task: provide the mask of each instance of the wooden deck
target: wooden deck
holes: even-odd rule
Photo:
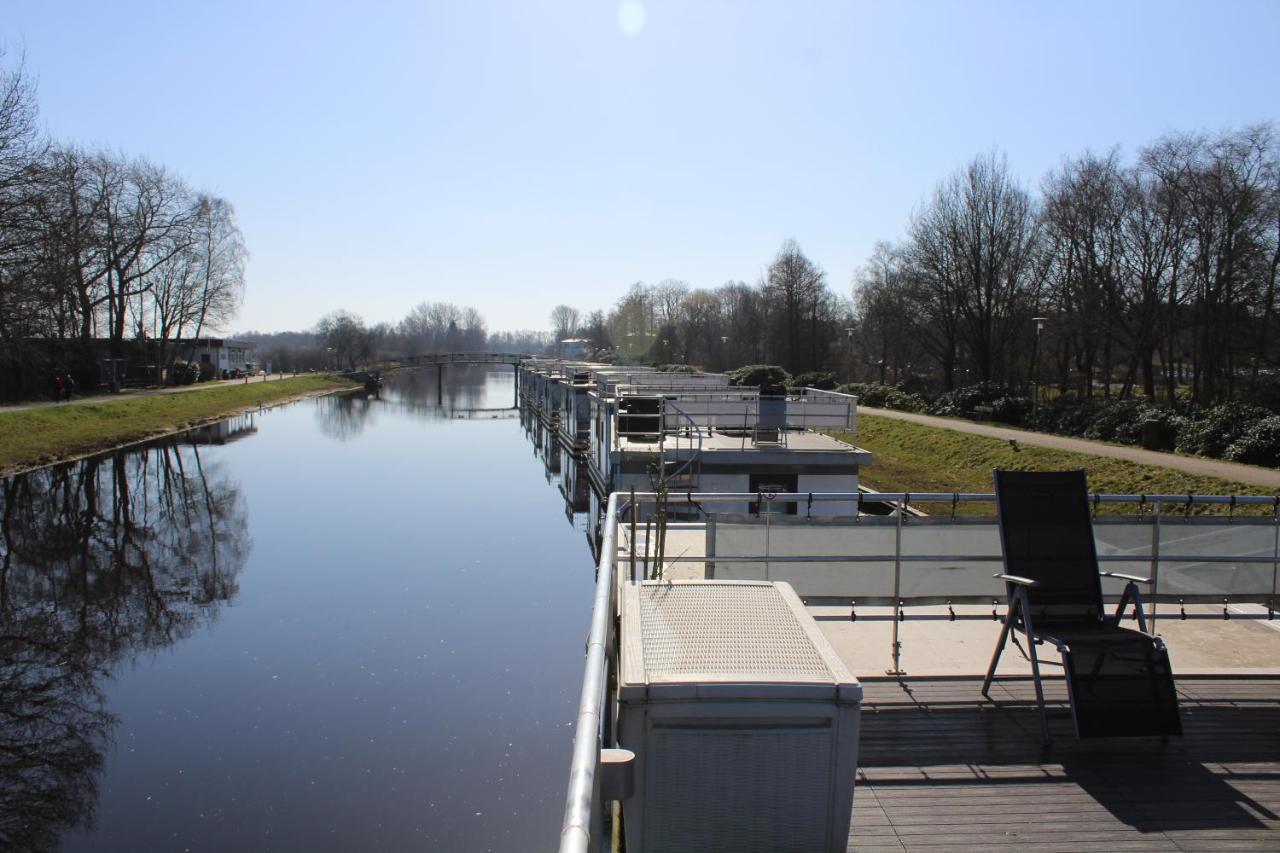
[[[999,706],[980,700],[980,680],[885,681],[865,683],[860,752],[849,851],[962,851],[994,848],[1043,851],[1201,851],[1280,850],[1280,678],[1183,678],[1178,681],[1185,735],[1162,745],[1158,739],[1074,740],[1061,680],[1047,682],[1054,745],[1043,751],[1030,681],[997,682],[992,692]]]

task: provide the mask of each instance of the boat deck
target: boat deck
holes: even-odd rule
[[[1044,851],[1114,851],[1147,850],[1199,851],[1280,850],[1280,678],[1179,677],[1185,735],[1162,745],[1157,739],[1076,740],[1072,737],[1062,680],[1047,680],[1054,745],[1043,750],[1030,680],[998,681],[991,692],[1000,704],[985,703],[979,694],[980,678],[864,681],[860,761],[848,851],[958,851],[997,848]]]

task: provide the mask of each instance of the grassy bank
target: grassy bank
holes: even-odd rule
[[[0,413],[0,475],[98,451],[215,420],[233,413],[305,395],[351,387],[350,381],[335,375],[317,374],[270,381],[202,388],[182,392],[120,398]]]
[[[1015,452],[1006,440],[969,434],[888,418],[859,414],[856,443],[872,452],[873,464],[861,471],[862,484],[880,491],[992,492],[992,468],[1023,470],[1056,470],[1086,468],[1091,489],[1097,492],[1143,494],[1270,494],[1268,490],[1225,480],[1111,458],[1025,445]],[[832,432],[838,438],[849,440],[848,433]]]

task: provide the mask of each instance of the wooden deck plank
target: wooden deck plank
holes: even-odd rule
[[[1178,684],[1185,736],[1161,745],[1156,738],[1077,742],[1072,735],[1062,682],[1051,682],[1047,691],[1054,745],[1043,751],[1033,689],[1030,681],[997,682],[992,691],[996,704],[981,699],[977,680],[878,681],[865,683],[860,758],[849,851],[986,850],[993,848],[1044,851],[1205,850],[1280,850],[1280,679],[1186,679]]]

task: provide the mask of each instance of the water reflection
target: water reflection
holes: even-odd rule
[[[237,486],[217,466],[206,463],[196,442],[223,441],[253,429],[252,418],[191,435],[189,440],[171,439],[3,480],[0,495],[0,848],[11,850],[51,849],[65,830],[93,824],[99,772],[115,721],[106,708],[101,685],[119,664],[182,639],[216,618],[219,608],[237,594],[239,574],[250,550],[245,503]]]
[[[588,461],[565,448],[555,431],[543,423],[536,412],[529,408],[520,408],[519,415],[521,425],[532,447],[535,457],[541,460],[546,481],[557,489],[563,501],[564,514],[569,524],[584,533],[593,560],[598,559],[598,549],[601,535],[605,498],[596,491],[588,473]]]
[[[360,435],[374,420],[377,395],[362,390],[344,394],[333,394],[320,398],[320,403],[316,409],[316,416],[321,434],[338,441],[348,441]]]
[[[511,373],[457,365],[448,368],[442,385],[438,380],[436,371],[428,369],[401,371],[394,374],[386,384],[376,390],[361,390],[321,398],[316,414],[322,434],[339,441],[348,441],[358,436],[375,423],[380,414],[409,416],[425,420],[475,420],[516,419],[520,414],[513,397],[511,407],[494,407],[493,400],[511,394]]]

